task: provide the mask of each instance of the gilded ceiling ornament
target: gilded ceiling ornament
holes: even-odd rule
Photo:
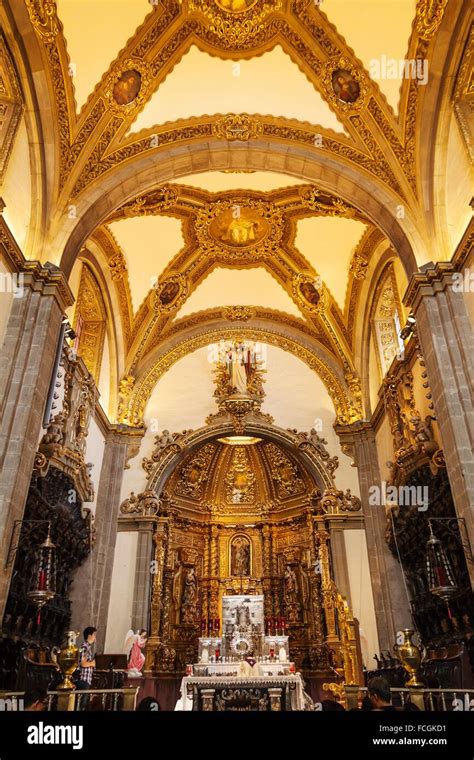
[[[260,260],[277,251],[282,235],[284,223],[282,211],[270,202],[240,197],[205,205],[196,216],[195,231],[201,250],[209,256],[219,256],[220,260],[236,261],[241,260],[247,263]]]
[[[264,30],[266,26],[265,22],[272,13],[281,9],[282,5],[281,0],[190,0],[190,9],[198,11],[205,16],[208,28],[207,37],[214,37],[220,44],[233,49],[239,49],[252,43]]]
[[[177,190],[168,184],[150,192],[145,196],[140,196],[136,198],[130,203],[126,204],[119,209],[120,215],[126,218],[131,217],[153,215],[162,213],[170,209],[176,203],[178,196]]]
[[[417,31],[422,38],[427,40],[432,38],[437,31],[442,21],[448,0],[417,0],[415,22]]]
[[[217,447],[215,443],[209,443],[202,447],[186,461],[179,473],[178,480],[175,487],[175,492],[180,495],[191,499],[200,500],[204,494],[203,490],[206,482],[209,476],[209,470]]]
[[[310,209],[325,216],[336,216],[353,217],[356,211],[341,199],[324,192],[313,186],[308,188],[302,188],[301,193],[301,198],[305,206]]]
[[[117,414],[117,422],[123,424],[134,424],[130,418],[129,406],[131,401],[135,383],[135,377],[127,375],[120,380],[118,394],[119,400]]]
[[[19,125],[23,107],[21,92],[14,67],[2,35],[0,39],[0,180],[3,178],[11,153],[16,132]]]
[[[155,312],[167,314],[176,310],[184,303],[188,296],[188,285],[185,276],[179,273],[175,273],[162,282],[158,283],[154,290],[153,299],[153,308]]]
[[[52,41],[59,31],[59,21],[58,21],[56,4],[55,0],[26,0],[26,4],[32,25],[37,33],[46,41]]]
[[[242,306],[227,306],[222,309],[222,313],[224,318],[230,321],[247,321],[255,317],[256,311],[254,307]]]
[[[349,272],[352,277],[357,280],[363,280],[366,278],[368,263],[367,259],[356,250],[352,258],[349,269]]]
[[[124,255],[120,252],[111,257],[108,261],[109,266],[111,274],[111,279],[116,282],[126,276],[127,268]]]
[[[316,277],[306,273],[299,272],[293,276],[292,285],[292,289],[293,297],[299,307],[307,312],[314,313],[322,313],[327,309],[329,298],[327,290],[319,277]]]
[[[329,60],[325,65],[322,78],[326,91],[326,96],[330,104],[335,108],[336,112],[339,110],[348,113],[356,111],[360,111],[365,104],[368,88],[363,74],[357,70],[349,59],[342,56],[338,58]]]
[[[255,485],[256,477],[252,470],[252,466],[245,446],[237,446],[233,448],[231,464],[225,478],[226,486],[226,501],[230,504],[253,503],[255,499]]]
[[[151,72],[148,64],[141,59],[129,58],[119,63],[108,77],[104,86],[104,91],[107,104],[110,110],[119,115],[125,115],[141,106],[145,103],[151,79]]]
[[[262,134],[263,128],[262,122],[246,115],[238,115],[230,114],[212,123],[212,134],[218,138],[223,138],[230,141],[246,141],[254,139]]]
[[[306,491],[305,484],[300,475],[298,466],[278,447],[273,443],[266,443],[263,448],[269,462],[272,478],[276,485],[277,494],[280,499],[285,499],[290,497],[294,497]]]
[[[462,60],[457,75],[453,99],[454,103],[454,108],[458,122],[463,138],[472,161],[474,161],[474,126],[473,122],[474,104],[474,94],[473,77],[472,73],[474,69],[474,25],[471,29],[468,43],[464,51]]]

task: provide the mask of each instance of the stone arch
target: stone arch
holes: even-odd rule
[[[428,260],[423,240],[419,232],[416,218],[406,208],[402,219],[397,217],[397,205],[401,200],[379,180],[333,155],[320,155],[306,147],[275,140],[254,139],[245,144],[225,143],[221,140],[200,138],[187,145],[163,149],[158,161],[149,156],[138,156],[131,162],[123,163],[96,180],[76,201],[76,219],[65,219],[63,214],[56,222],[56,231],[51,240],[52,255],[68,275],[78,251],[95,228],[104,222],[111,213],[137,195],[145,193],[162,184],[186,175],[231,168],[274,171],[316,183],[323,189],[354,205],[385,233],[400,256],[408,276],[417,270],[417,262]]]
[[[298,357],[317,373],[325,385],[334,404],[337,421],[346,424],[356,421],[360,416],[344,380],[341,371],[336,369],[334,362],[322,358],[313,346],[305,345],[294,337],[279,333],[260,327],[229,328],[228,323],[224,323],[220,326],[213,326],[184,337],[173,345],[160,353],[160,346],[152,355],[132,389],[128,399],[127,416],[119,415],[119,421],[134,425],[142,424],[144,411],[153,389],[160,378],[176,361],[197,349],[224,339],[240,339],[255,340],[282,348]]]
[[[208,425],[193,431],[186,431],[172,442],[161,449],[158,455],[153,457],[154,463],[150,471],[146,489],[159,495],[171,474],[179,467],[190,454],[206,443],[219,438],[235,434],[231,421],[225,421]],[[309,438],[290,430],[285,430],[265,421],[252,418],[246,427],[246,435],[253,435],[274,442],[293,455],[301,458],[302,463],[321,491],[334,487],[334,475],[328,471],[320,454]]]

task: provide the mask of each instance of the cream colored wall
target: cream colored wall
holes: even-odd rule
[[[373,655],[379,652],[378,638],[374,604],[368,559],[365,529],[344,530],[344,539],[345,543],[353,614],[360,624],[361,646],[364,664],[370,669],[374,666]]]
[[[110,598],[107,622],[107,627],[104,651],[108,653],[124,653],[124,640],[127,633],[131,628],[135,573],[138,537],[138,532],[119,532],[117,535],[112,576],[111,594]]]
[[[283,428],[295,428],[302,431],[308,431],[315,426],[328,443],[328,452],[339,457],[340,466],[336,473],[336,482],[340,489],[350,488],[354,494],[359,495],[357,472],[351,465],[351,460],[341,452],[338,439],[333,429],[335,414],[332,402],[324,385],[317,375],[299,359],[277,347],[266,346],[267,354],[266,397],[261,410],[274,416],[275,424]],[[210,350],[205,346],[180,360],[157,383],[145,412],[146,432],[138,455],[129,462],[129,469],[125,471],[122,489],[122,499],[126,498],[132,489],[136,494],[145,488],[146,478],[141,465],[142,458],[151,454],[155,436],[165,429],[172,432],[198,428],[204,425],[207,415],[218,411],[213,397],[212,366],[208,359]]]
[[[4,217],[20,249],[25,253],[25,246],[29,228],[31,209],[31,186],[29,146],[25,118],[22,116],[17,132],[2,185],[1,195],[6,205],[4,212]]]
[[[465,230],[472,215],[472,211],[469,204],[473,194],[474,176],[473,167],[469,160],[467,151],[454,113],[451,118],[451,123],[448,142],[447,161],[446,188],[445,197],[448,228],[451,250],[446,252],[446,261],[450,259]]]
[[[244,270],[227,269],[219,267],[213,270],[197,287],[178,312],[176,319],[180,318],[201,310],[226,305],[257,305],[262,308],[269,308],[278,310],[301,318],[303,315],[285,290],[266,270],[259,268]]]
[[[7,286],[7,281],[4,277],[4,275],[10,275],[10,270],[6,265],[1,256],[0,257],[0,347],[3,345],[4,337],[14,297],[14,287],[15,283],[12,280],[12,284]]]

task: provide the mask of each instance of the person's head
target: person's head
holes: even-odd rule
[[[39,689],[35,690],[27,691],[24,696],[24,707],[25,711],[42,711],[46,710],[47,704],[47,694],[46,690]]]
[[[139,636],[143,638],[147,638],[147,633],[146,629],[140,629],[139,632]]]
[[[96,633],[97,629],[95,627],[89,626],[85,628],[83,632],[84,640],[91,644],[95,642],[96,640]]]
[[[387,680],[381,676],[378,676],[371,679],[368,684],[368,695],[372,703],[374,709],[380,709],[390,705],[391,696],[390,693],[390,686]]]
[[[371,700],[369,696],[365,695],[361,703],[361,707],[360,709],[364,711],[372,710],[373,709],[373,705]]]
[[[154,697],[148,696],[141,700],[136,709],[136,711],[159,711],[160,709],[158,701]]]

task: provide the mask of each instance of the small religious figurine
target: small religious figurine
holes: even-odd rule
[[[297,581],[295,571],[287,564],[285,572],[285,597],[287,604],[292,605],[297,603]]]
[[[195,570],[194,566],[190,566],[188,570],[186,575],[184,587],[183,600],[183,605],[194,605],[197,595],[197,586],[196,579]]]
[[[145,629],[141,629],[135,633],[131,629],[127,634],[125,641],[125,648],[129,656],[128,665],[128,673],[129,677],[137,678],[142,676],[142,669],[145,662],[145,657],[141,650],[145,647],[147,640],[147,633]]]
[[[250,546],[248,540],[243,536],[237,536],[232,543],[231,554],[231,572],[232,576],[237,576],[241,577],[250,575]]]

